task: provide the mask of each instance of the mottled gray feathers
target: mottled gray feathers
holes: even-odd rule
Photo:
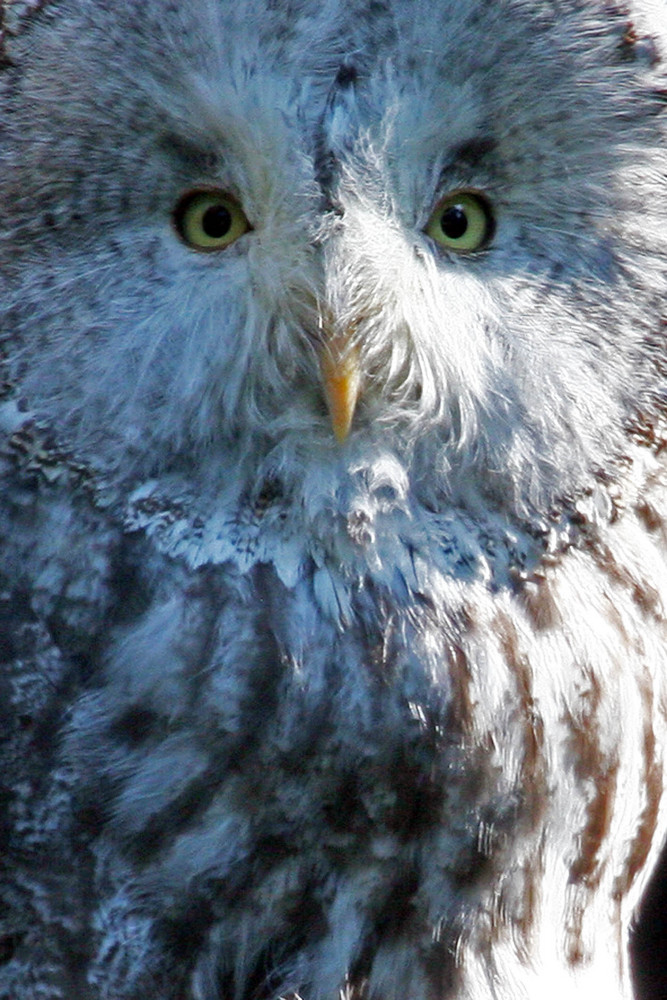
[[[667,830],[663,791],[667,704],[665,330],[667,291],[667,14],[663,0],[620,4],[578,0],[440,0],[436,2],[44,0],[1,5],[0,36],[0,997],[15,1000],[442,1000],[630,999],[629,928]]]

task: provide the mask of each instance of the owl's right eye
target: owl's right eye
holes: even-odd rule
[[[173,214],[173,220],[177,233],[188,246],[201,251],[212,252],[225,249],[252,228],[242,208],[230,194],[214,189],[197,189],[189,192],[182,196],[177,204]]]
[[[490,206],[485,197],[474,190],[461,190],[448,193],[437,205],[429,220],[425,229],[426,234],[445,249],[461,254],[470,253],[484,248],[493,236],[494,222]]]

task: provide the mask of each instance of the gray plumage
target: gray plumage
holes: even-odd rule
[[[0,405],[0,996],[20,1000],[336,1000],[524,1000],[632,996],[626,944],[631,920],[665,835],[667,517],[665,396],[667,15],[664,3],[605,4],[588,0],[351,1],[46,0],[3,5],[0,80],[0,287],[3,383]]]

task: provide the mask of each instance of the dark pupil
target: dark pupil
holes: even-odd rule
[[[441,228],[445,236],[451,239],[459,239],[466,233],[468,226],[468,222],[466,214],[464,210],[461,206],[451,206],[444,211],[441,217],[440,222]]]
[[[222,205],[213,205],[206,210],[203,215],[201,224],[204,232],[209,238],[214,239],[222,238],[228,234],[232,223],[231,215],[228,209]]]

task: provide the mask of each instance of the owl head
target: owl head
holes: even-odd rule
[[[667,229],[657,44],[647,41],[648,14],[579,2],[426,3],[377,5],[298,2],[272,5],[201,0],[175,5],[52,0],[8,11],[0,103],[3,219],[0,261],[10,425],[29,416],[48,425],[60,444],[125,491],[150,476],[184,473],[213,495],[236,469],[245,482],[267,461],[298,483],[314,462],[338,473],[367,464],[379,450],[397,458],[423,502],[439,508],[480,492],[523,514],[550,507],[558,497],[580,489],[621,454],[627,427],[658,406]]]

